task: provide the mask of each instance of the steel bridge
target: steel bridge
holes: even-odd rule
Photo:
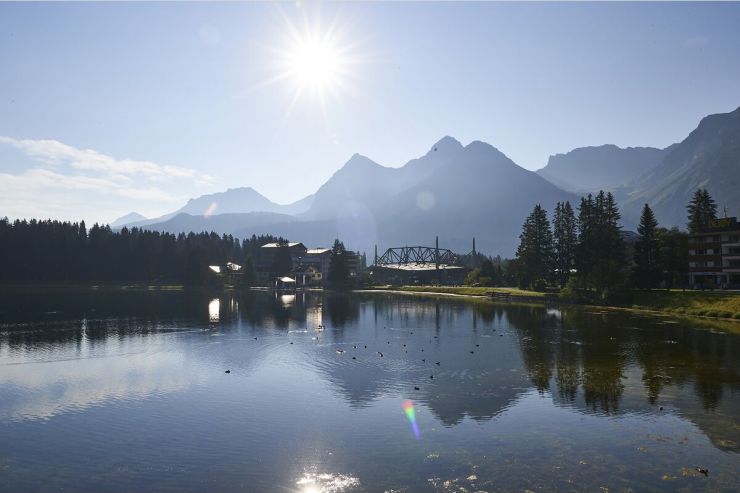
[[[441,249],[437,247],[413,246],[406,246],[402,247],[390,248],[381,256],[376,258],[374,265],[381,267],[388,266],[396,266],[413,265],[421,267],[428,266],[428,267],[449,266],[455,265],[458,261],[457,255],[448,249]]]

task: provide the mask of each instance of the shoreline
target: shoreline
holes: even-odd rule
[[[556,296],[540,294],[530,296],[518,294],[512,294],[505,291],[490,289],[491,292],[497,292],[507,296],[493,297],[484,293],[478,294],[453,292],[456,288],[452,287],[447,290],[443,287],[436,287],[432,290],[423,290],[424,287],[414,287],[414,289],[403,289],[403,287],[375,287],[375,288],[355,290],[352,292],[371,293],[386,293],[427,297],[447,297],[467,299],[479,301],[488,301],[492,303],[505,303],[536,304],[542,306],[577,306],[602,310],[639,313],[656,316],[682,318],[694,318],[704,320],[734,322],[740,327],[740,312],[735,312],[730,316],[715,316],[676,311],[667,307],[663,309],[637,305],[628,306],[592,304],[562,299]],[[740,294],[731,296],[736,296],[740,302]],[[723,296],[723,292],[715,296]]]

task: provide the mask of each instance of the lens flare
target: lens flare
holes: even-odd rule
[[[419,430],[415,415],[415,411],[413,403],[411,400],[406,400],[403,404],[403,408],[406,416],[410,423],[415,436],[418,440],[420,433],[419,435]]]

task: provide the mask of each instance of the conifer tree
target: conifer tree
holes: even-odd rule
[[[688,228],[690,233],[694,233],[704,228],[708,227],[712,220],[717,218],[717,208],[716,204],[706,189],[697,189],[687,207],[688,217]]]
[[[520,238],[520,244],[517,250],[516,256],[519,268],[519,284],[524,287],[532,287],[537,280],[551,281],[554,262],[553,243],[553,238],[546,212],[538,203],[525,221]]]
[[[635,263],[635,280],[638,286],[642,288],[651,289],[660,283],[661,272],[659,255],[660,249],[657,232],[657,221],[653,213],[648,204],[645,204],[642,213],[638,227],[639,238],[635,245],[634,259]]]
[[[610,291],[624,284],[625,246],[621,234],[619,223],[621,216],[612,194],[601,191],[594,197],[590,194],[582,199],[579,209],[578,227],[579,231],[579,242],[577,250],[576,262],[579,278],[584,287],[594,288],[601,297],[608,297]]]
[[[339,239],[335,239],[331,252],[328,274],[328,281],[331,286],[336,289],[346,288],[349,283],[349,267],[347,264],[347,259],[345,246]]]
[[[554,232],[553,231],[554,244],[555,266],[558,272],[558,280],[562,288],[565,284],[574,265],[577,242],[577,222],[570,201],[563,202],[565,203],[558,202],[555,211],[553,224]]]

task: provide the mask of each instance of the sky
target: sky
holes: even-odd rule
[[[486,140],[528,170],[542,168],[550,155],[589,145],[666,146],[683,139],[707,114],[731,111],[740,105],[740,3],[348,3],[0,3],[0,216],[54,218],[106,222],[134,210],[151,218],[178,209],[188,198],[249,185],[277,203],[289,203],[312,193],[356,152],[386,166],[398,166],[425,153],[440,138],[449,134],[464,143]]]

